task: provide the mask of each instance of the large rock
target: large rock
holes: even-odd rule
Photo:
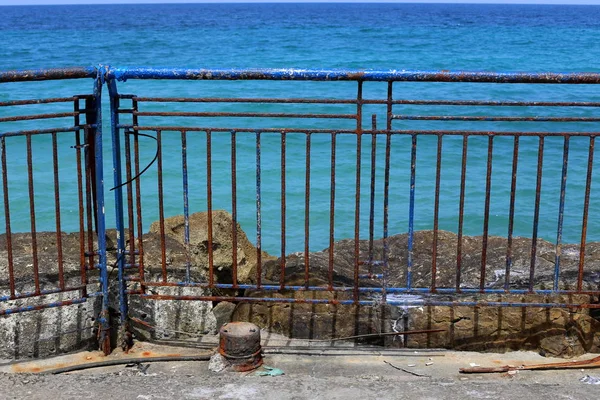
[[[212,214],[212,224],[213,228],[212,237],[213,264],[216,282],[223,283],[232,283],[233,269],[233,221],[230,214],[222,210],[214,210]],[[189,215],[189,245],[191,261],[193,268],[207,272],[209,267],[208,258],[208,212],[199,212]],[[237,236],[237,277],[238,283],[249,283],[254,279],[257,263],[257,249],[248,239],[238,222],[236,226]],[[185,229],[184,216],[180,215],[164,219],[164,227],[165,235],[181,246],[175,246],[169,242],[166,247],[174,257],[185,255],[185,244],[184,235]],[[160,235],[160,224],[157,220],[150,226],[150,234]],[[170,259],[170,268],[180,268],[185,265],[185,261],[176,262]],[[261,255],[263,261],[275,259],[263,251]]]

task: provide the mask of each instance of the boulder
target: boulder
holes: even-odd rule
[[[212,224],[213,228],[212,237],[213,266],[215,275],[215,281],[221,283],[232,283],[233,271],[233,220],[230,214],[222,210],[214,210],[212,214]],[[207,273],[209,268],[208,255],[208,212],[199,212],[189,215],[189,243],[190,259],[193,269]],[[256,272],[257,258],[257,249],[248,239],[238,222],[236,226],[237,236],[237,283],[249,283],[257,278],[252,275]],[[164,219],[164,230],[166,238],[173,240],[165,246],[171,257],[185,256],[185,242],[184,238],[185,222],[182,214]],[[169,260],[171,270],[184,268],[187,260]],[[158,235],[160,240],[160,223],[157,221],[151,224],[149,235]],[[262,251],[262,261],[272,260],[274,258]],[[160,265],[163,261],[159,259],[150,261],[146,264]],[[152,243],[158,243],[154,239]]]

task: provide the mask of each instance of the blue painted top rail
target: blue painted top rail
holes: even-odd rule
[[[103,78],[124,81],[131,79],[162,79],[185,80],[287,80],[310,81],[392,81],[455,82],[510,83],[581,84],[600,84],[600,73],[565,73],[545,72],[541,73],[511,72],[444,71],[382,70],[331,70],[309,69],[201,69],[134,67],[109,67],[101,65],[97,67],[76,67],[41,69],[0,71],[0,82],[32,81],[89,78],[95,78],[99,71],[104,71]]]
[[[36,69],[28,70],[18,70],[0,71],[0,83],[5,82],[32,81],[55,80],[69,79],[92,78],[96,78],[98,69],[94,67],[69,67],[65,68]]]
[[[548,83],[571,84],[600,84],[600,73],[528,73],[445,71],[426,71],[392,70],[383,71],[371,70],[329,70],[307,69],[194,69],[133,67],[129,68],[109,67],[106,74],[106,79],[115,79],[122,81],[130,79],[221,80],[279,80],[344,81],[418,81],[441,82],[479,82],[502,83]]]

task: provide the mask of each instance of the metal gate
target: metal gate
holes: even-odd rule
[[[92,67],[0,72],[0,82],[3,86],[0,104],[0,136],[3,210],[2,221],[5,231],[1,246],[7,257],[1,276],[0,315],[5,315],[82,303],[93,297],[101,296],[101,310],[97,319],[99,344],[106,354],[110,353],[105,227],[103,185],[101,102],[102,81],[97,69]],[[91,86],[92,91],[81,95],[72,95],[69,88],[78,86],[73,79]],[[44,97],[38,97],[42,90]]]

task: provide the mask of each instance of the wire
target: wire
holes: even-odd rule
[[[149,169],[154,163],[158,159],[159,153],[158,139],[155,137],[150,135],[137,132],[127,132],[127,134],[137,136],[141,136],[153,139],[157,142],[157,146],[155,155],[151,162],[138,174],[133,177],[127,181],[121,184],[110,189],[112,191],[120,188],[131,183],[137,179]]]

